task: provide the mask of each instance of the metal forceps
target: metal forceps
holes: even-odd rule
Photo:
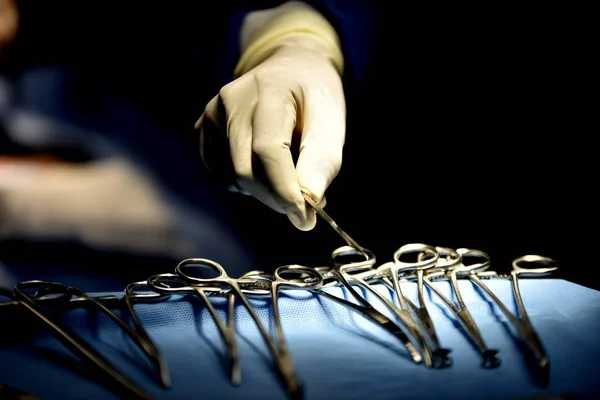
[[[317,292],[335,301],[352,308],[378,323],[385,329],[401,340],[414,362],[419,363],[423,360],[428,367],[434,365],[431,353],[424,340],[422,333],[412,319],[400,312],[391,301],[371,286],[368,281],[373,279],[379,271],[374,268],[376,261],[375,255],[369,250],[360,251],[351,246],[343,246],[334,250],[330,257],[331,268],[327,269],[321,267],[320,269],[326,278],[333,279],[344,287],[360,305],[339,298],[321,290]],[[355,285],[363,288],[377,297],[403,322],[404,326],[399,326],[381,313],[360,294],[354,289]],[[340,257],[361,256],[366,260],[354,262],[341,262]],[[412,341],[417,341],[417,347]]]
[[[240,299],[244,307],[248,311],[274,359],[275,364],[287,391],[291,398],[296,399],[301,398],[302,394],[297,380],[292,378],[287,372],[291,369],[287,363],[288,359],[282,357],[276,345],[272,339],[243,291],[238,279],[235,279],[228,276],[224,268],[218,263],[208,259],[198,258],[184,260],[177,265],[176,270],[176,274],[189,282],[192,286],[207,287],[205,286],[222,289],[228,289],[230,294]],[[206,278],[198,277],[191,274],[193,265],[205,270],[209,269],[218,274],[216,277]],[[259,281],[256,283],[260,286],[264,283]]]
[[[314,209],[316,213],[330,225],[342,238],[346,242],[348,246],[352,247],[362,253],[365,254],[369,253],[370,251],[361,246],[344,231],[340,228],[336,222],[320,207],[312,199],[307,193],[303,192],[303,196],[308,204]]]
[[[403,331],[398,325],[376,309],[361,296],[352,289],[349,291],[358,302],[358,304],[333,295],[321,289],[336,286],[341,286],[347,288],[341,281],[337,279],[336,275],[331,267],[327,266],[314,267],[324,277],[322,288],[313,291],[358,313],[385,329],[389,333],[399,339],[404,345],[408,351],[410,356],[415,363],[419,363],[423,360],[419,351],[409,339]],[[363,271],[362,273],[368,272],[369,274],[373,273],[369,271]]]
[[[169,297],[155,292],[151,292],[147,285],[147,281],[132,282],[126,286],[122,300],[129,315],[133,323],[134,329],[142,340],[142,345],[146,353],[150,355],[153,363],[159,374],[161,384],[166,388],[171,387],[171,382],[170,375],[167,364],[160,351],[148,334],[141,322],[134,308],[134,303],[141,300],[148,301],[162,301]],[[144,293],[138,289],[143,287],[147,289]]]
[[[115,367],[99,352],[73,331],[70,327],[63,323],[58,316],[44,305],[44,300],[36,298],[36,294],[30,295],[31,291],[40,292],[42,296],[49,294],[54,294],[65,300],[69,300],[74,296],[88,305],[92,304],[115,322],[139,345],[140,341],[136,334],[132,329],[100,302],[94,298],[77,289],[54,282],[42,281],[28,281],[17,284],[13,291],[2,292],[2,294],[24,308],[37,320],[43,323],[50,333],[55,337],[70,351],[83,361],[88,363],[97,371],[116,385],[113,389],[120,393],[126,393],[128,397],[143,399],[152,399],[152,397],[141,388],[130,380]]]
[[[56,286],[48,286],[36,292],[36,300],[41,304],[48,305],[52,308],[70,309],[75,307],[91,305],[98,301],[107,308],[112,309],[121,309],[123,306],[132,319],[133,327],[138,336],[139,345],[148,356],[153,366],[157,369],[161,385],[168,389],[171,385],[170,376],[167,365],[162,355],[142,325],[133,307],[134,303],[140,299],[159,301],[164,300],[167,296],[161,295],[151,291],[147,288],[146,281],[140,281],[129,284],[125,289],[124,294],[121,298],[113,295],[88,297],[73,297],[69,294],[65,292],[62,286],[58,287],[59,293],[54,293]],[[146,287],[146,292],[141,292],[135,288]],[[59,294],[59,297],[47,297],[53,295]]]
[[[302,392],[302,386],[297,378],[292,358],[286,344],[279,311],[279,303],[278,301],[280,288],[314,291],[321,288],[323,282],[323,278],[320,273],[313,268],[299,265],[288,265],[277,268],[272,275],[266,274],[261,271],[252,271],[243,275],[242,279],[238,281],[244,292],[249,295],[267,295],[271,297],[273,316],[277,338],[276,347],[283,369],[280,373],[285,374],[284,379],[289,385],[293,389],[292,396],[300,396]],[[258,285],[253,284],[251,281],[252,277],[258,279]],[[267,286],[263,289],[259,288],[266,282],[268,282]]]
[[[350,283],[345,277],[347,272],[351,271],[363,271],[362,278],[367,278],[364,274],[365,271],[372,271],[374,275],[377,272],[372,268],[376,262],[376,258],[373,252],[361,246],[344,231],[339,226],[318,204],[313,201],[309,194],[302,192],[306,201],[315,211],[324,220],[341,236],[348,246],[338,248],[339,252],[330,256],[330,264],[333,267],[320,268],[321,271],[326,274],[329,279],[329,285],[335,285],[340,284],[357,300],[359,304],[354,303],[337,297],[321,289],[315,290],[320,294],[351,309],[359,313],[378,324],[394,336],[401,340],[414,362],[419,363],[424,360],[419,351],[400,327],[383,314],[376,309],[357,292],[354,289]],[[334,262],[334,257],[353,254],[365,257],[363,261],[348,263]],[[425,363],[429,365],[431,361],[428,353],[425,357]],[[370,287],[367,283],[366,287],[370,290]],[[356,280],[360,277],[355,276]],[[388,301],[386,297],[384,301]]]
[[[533,326],[526,311],[521,295],[518,283],[519,276],[544,276],[558,269],[558,265],[556,261],[547,257],[536,255],[526,255],[512,260],[512,269],[508,277],[512,282],[512,286],[513,294],[517,303],[518,315],[513,314],[499,299],[482,281],[479,276],[490,277],[497,277],[502,278],[506,276],[494,273],[486,274],[486,272],[478,273],[473,271],[466,275],[467,277],[479,287],[492,299],[505,315],[524,341],[536,363],[536,375],[538,382],[541,387],[546,387],[549,383],[549,358],[540,338]],[[525,264],[542,265],[546,267],[532,268],[526,267]]]
[[[435,366],[431,350],[419,328],[415,325],[411,315],[400,310],[391,302],[376,290],[367,282],[367,278],[372,277],[364,274],[353,276],[352,271],[357,272],[372,269],[374,275],[378,272],[373,270],[376,260],[373,252],[361,246],[345,232],[338,225],[322,208],[317,205],[307,193],[303,193],[304,199],[315,211],[322,218],[341,236],[348,245],[334,250],[330,258],[333,269],[330,273],[340,282],[361,305],[361,309],[356,309],[356,304],[346,301],[342,302],[347,306],[361,312],[369,318],[379,322],[383,327],[403,342],[413,360],[417,363],[424,361],[428,367]],[[354,290],[351,283],[361,286],[381,299],[387,307],[391,309],[398,318],[404,323],[405,329],[409,331],[412,338],[418,342],[424,355],[421,355],[419,351],[406,335],[402,329],[378,311],[358,293]],[[336,261],[336,257],[349,255],[351,254],[363,256],[366,260],[352,263],[344,263]],[[343,300],[323,291],[318,292],[333,300],[340,302]]]
[[[383,279],[395,292],[399,307],[392,303],[396,314],[404,321],[411,322],[417,331],[421,332],[418,324],[424,328],[426,335],[421,334],[421,345],[424,349],[428,349],[431,356],[431,367],[447,367],[451,365],[451,361],[448,355],[452,351],[441,346],[434,326],[426,307],[423,292],[424,279],[422,271],[435,267],[440,257],[438,249],[432,246],[420,243],[411,243],[400,247],[394,254],[394,261],[384,264],[380,267]],[[415,276],[417,281],[418,306],[411,302],[403,292],[400,282],[400,277],[404,277]],[[409,262],[401,260],[412,254],[417,256],[417,260]],[[417,316],[416,320],[411,313],[411,310]]]
[[[440,266],[426,272],[424,276],[424,282],[447,306],[454,314],[467,334],[472,340],[481,354],[483,368],[494,368],[500,365],[500,360],[496,357],[498,350],[488,348],[481,334],[462,297],[457,280],[458,273],[463,274],[472,271],[484,271],[490,266],[490,259],[488,254],[478,250],[464,248],[460,248],[455,251],[459,256],[457,262]],[[431,281],[438,279],[449,279],[456,301],[454,302],[444,295]],[[481,260],[481,262],[469,263],[464,262],[469,259],[474,260]],[[451,249],[445,249],[446,252]]]
[[[165,295],[180,294],[192,294],[198,296],[206,306],[212,318],[216,325],[226,350],[230,371],[230,382],[237,387],[241,382],[241,366],[239,360],[239,355],[235,333],[235,326],[234,313],[235,299],[233,293],[227,293],[228,310],[226,324],[222,321],[213,305],[207,296],[209,293],[221,290],[221,287],[207,287],[195,285],[185,276],[175,273],[164,273],[151,276],[146,280],[148,288],[159,294]],[[188,259],[181,262],[189,261]]]

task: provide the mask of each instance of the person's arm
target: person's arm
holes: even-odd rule
[[[339,39],[340,48],[344,58],[344,72],[342,76],[345,90],[347,96],[357,85],[361,85],[371,70],[376,49],[378,24],[380,20],[381,6],[378,1],[356,0],[307,0],[301,2],[311,6],[325,18],[335,30]],[[240,38],[243,23],[248,15],[259,9],[267,9],[272,8],[287,2],[283,1],[261,1],[257,2],[250,2],[253,8],[234,8],[229,19],[228,35],[223,53],[222,74],[224,83],[230,83],[234,78],[234,71],[240,57],[242,45]]]
[[[210,170],[229,169],[237,184],[238,189],[254,196],[274,210],[287,214],[294,225],[303,230],[310,230],[316,223],[315,213],[305,202],[302,192],[308,193],[316,202],[324,202],[325,191],[341,168],[342,152],[345,138],[346,108],[343,78],[348,67],[337,25],[331,23],[324,13],[306,2],[290,1],[276,7],[244,13],[238,30],[232,25],[232,32],[238,32],[239,52],[228,61],[235,61],[230,82],[211,100],[196,125],[201,135],[201,154]],[[357,64],[350,63],[351,76],[356,79]],[[323,2],[319,8],[329,4],[331,12],[335,2]]]

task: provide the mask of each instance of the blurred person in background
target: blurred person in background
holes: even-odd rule
[[[367,72],[374,44],[376,8],[363,1],[254,1],[204,5],[192,3],[154,9],[144,3],[111,4],[104,2],[2,0],[0,6],[1,95],[0,204],[0,261],[35,258],[34,266],[13,268],[14,279],[49,277],[53,258],[65,280],[71,272],[63,272],[64,265],[73,262],[80,271],[108,270],[108,275],[128,271],[142,279],[152,270],[153,260],[161,260],[157,269],[173,268],[173,262],[189,257],[207,257],[222,263],[234,275],[253,268],[275,268],[278,261],[301,262],[290,249],[306,256],[306,240],[314,246],[319,240],[301,238],[297,232],[313,230],[317,217],[303,199],[302,190],[324,206],[325,192],[341,169],[347,114]],[[124,267],[123,254],[149,257]],[[223,188],[252,196],[230,196]],[[106,259],[113,251],[120,257]],[[76,243],[77,250],[64,244]]]

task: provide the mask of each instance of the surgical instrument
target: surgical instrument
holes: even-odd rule
[[[151,359],[158,372],[161,384],[166,388],[171,387],[171,382],[170,375],[167,364],[158,348],[148,334],[141,322],[134,308],[134,303],[141,300],[148,301],[161,301],[167,299],[169,296],[157,293],[149,289],[146,281],[139,281],[131,283],[126,286],[122,300],[128,314],[132,321],[135,330],[142,341],[142,344],[147,354],[151,355]],[[145,288],[145,291],[140,291],[141,288]]]
[[[432,269],[427,271],[424,276],[424,284],[437,294],[437,295],[455,315],[464,330],[469,336],[479,351],[482,357],[482,368],[494,368],[500,366],[500,361],[497,357],[498,350],[493,349],[489,349],[484,340],[479,329],[469,311],[462,297],[457,280],[457,272],[464,273],[471,270],[482,271],[488,268],[490,264],[490,259],[487,253],[474,249],[460,248],[455,251],[459,256],[458,262],[453,264],[439,265]],[[432,284],[432,280],[449,279],[456,302],[451,300],[442,293],[439,288]],[[465,260],[469,260],[465,265]],[[479,260],[481,262],[473,262]]]
[[[335,257],[349,254],[344,247],[334,250],[334,254],[337,250],[344,249],[334,255],[330,260],[333,264],[333,273],[338,281],[364,306],[369,303],[352,288],[351,283],[359,285],[368,290],[382,300],[389,308],[391,307],[398,318],[401,319],[411,336],[418,342],[424,353],[422,358],[417,349],[405,334],[401,335],[396,331],[395,335],[401,339],[415,362],[419,362],[424,361],[426,365],[430,367],[434,365],[431,350],[425,341],[421,332],[412,322],[408,315],[399,310],[390,303],[388,299],[382,296],[375,290],[364,280],[358,278],[358,276],[353,279],[347,280],[344,275],[349,276],[350,270],[355,271],[373,267],[375,263],[376,259],[373,253],[369,250],[360,245],[343,230],[339,226],[310,196],[307,192],[302,192],[306,201],[342,238],[347,244],[349,249],[355,249],[359,253],[365,257],[365,261],[354,263],[345,264],[334,260]],[[370,310],[371,317],[382,318],[378,315],[374,315]]]
[[[399,308],[396,304],[378,291],[370,284],[378,278],[386,280],[396,267],[394,263],[385,263],[377,268],[374,274],[357,273],[347,272],[346,277],[351,284],[355,284],[367,290],[378,298],[402,323],[409,334],[417,343],[421,349],[425,364],[429,367],[439,367],[448,366],[449,362],[447,356],[450,350],[441,349],[437,341],[429,342],[425,334],[429,334],[425,323],[418,321],[419,314],[416,320],[404,301],[409,301],[400,290],[399,282],[397,279],[398,285],[398,292],[402,296],[399,300],[401,305]],[[336,262],[335,257],[342,254],[348,255],[354,251],[350,248],[337,248],[332,254],[332,261],[335,266]],[[414,311],[418,310],[416,306],[411,302]],[[425,328],[425,333],[422,331],[421,327]]]
[[[243,281],[239,284],[249,289],[243,291],[247,294],[254,295],[265,295],[265,288],[252,290],[253,285],[248,285],[249,278],[257,278],[259,283],[268,282],[266,294],[270,296],[277,339],[275,344],[281,363],[284,367],[283,373],[286,374],[285,380],[291,382],[297,382],[296,374],[292,358],[287,346],[284,334],[279,311],[279,292],[280,288],[284,288],[302,290],[309,290],[313,291],[318,289],[322,286],[323,278],[319,272],[310,267],[298,265],[288,265],[277,268],[272,275],[266,274],[259,271],[254,271],[243,275]],[[301,383],[296,383],[300,392],[302,387]],[[258,286],[254,284],[254,289]]]
[[[352,247],[364,254],[370,251],[360,245],[344,231],[340,228],[338,224],[313,200],[308,193],[304,192],[303,191],[303,195],[307,203],[314,209],[316,213],[328,223],[342,238],[346,242],[348,246]]]
[[[436,265],[440,255],[436,248],[422,243],[412,243],[400,247],[394,254],[394,261],[384,264],[378,268],[378,273],[383,280],[392,279],[388,283],[392,288],[398,301],[398,306],[392,301],[385,302],[388,306],[402,321],[405,325],[409,326],[418,340],[425,354],[430,360],[429,367],[446,367],[452,364],[448,356],[451,350],[441,347],[431,319],[427,311],[423,295],[423,270],[431,268]],[[408,298],[404,293],[400,284],[399,277],[416,272],[419,307],[415,306],[412,302],[410,308]],[[412,262],[400,260],[416,253],[418,259]],[[420,326],[424,328],[426,335],[422,333]],[[416,318],[411,314],[411,310],[416,314]]]
[[[335,276],[335,280],[342,284],[364,308],[357,309],[355,304],[336,297],[319,289],[319,293],[333,300],[352,308],[356,311],[360,312],[368,318],[378,322],[387,330],[402,341],[409,352],[412,358],[417,364],[424,360],[417,349],[402,330],[390,320],[374,308],[359,294],[354,290],[350,284],[339,271],[335,265],[332,272]],[[360,262],[352,265],[352,270],[368,268],[372,267],[375,263],[376,259],[373,253],[359,244],[343,230],[339,226],[306,192],[302,192],[305,200],[315,211],[321,217],[338,233],[347,244],[349,248],[354,249],[365,257],[365,262]],[[428,354],[424,359],[427,365],[431,364]],[[344,265],[345,269],[350,265]],[[342,267],[342,264],[337,265]]]
[[[106,315],[122,329],[147,356],[153,365],[155,365],[160,373],[161,381],[164,387],[169,387],[170,383],[168,373],[164,362],[161,355],[158,351],[155,346],[141,326],[132,308],[131,300],[133,296],[130,285],[126,288],[126,292],[124,297],[125,304],[134,322],[134,327],[133,329],[118,316],[109,309],[120,308],[121,303],[119,298],[111,295],[95,297],[89,296],[79,289],[54,282],[36,281],[41,283],[40,287],[32,296],[38,303],[57,311],[61,308],[66,308],[71,309],[77,306],[94,307]],[[66,299],[69,303],[64,303]]]
[[[532,323],[526,311],[521,295],[518,282],[519,276],[532,276],[530,275],[542,276],[546,275],[558,269],[558,265],[556,261],[547,257],[536,255],[526,255],[512,260],[512,269],[509,275],[505,276],[493,272],[491,273],[472,271],[465,275],[480,288],[494,301],[517,331],[534,358],[537,364],[537,379],[540,386],[545,388],[549,383],[549,358],[544,348],[543,344]],[[488,287],[481,281],[479,274],[483,277],[490,278],[494,277],[501,278],[506,277],[511,280],[513,292],[517,306],[518,315],[512,313]],[[544,267],[534,268],[525,267],[526,264],[545,265]]]
[[[412,358],[417,363],[423,361],[429,367],[433,366],[433,360],[431,352],[419,328],[415,324],[411,316],[401,312],[384,296],[366,281],[379,273],[374,267],[376,263],[376,257],[372,252],[366,249],[362,251],[350,246],[343,246],[334,250],[330,257],[331,270],[325,271],[321,267],[321,271],[326,272],[326,277],[334,279],[341,284],[366,311],[368,317],[379,322],[389,332],[401,340]],[[354,285],[364,288],[381,300],[402,322],[404,327],[399,326],[380,313],[376,308],[354,289]],[[341,262],[340,257],[357,256],[365,258],[361,261],[351,262]],[[336,297],[326,292],[319,290],[320,293],[331,299],[342,303],[347,306],[353,302],[341,301]],[[414,345],[413,340],[417,342],[418,346]]]
[[[230,382],[237,387],[241,382],[241,367],[239,361],[239,354],[235,334],[235,328],[234,309],[235,301],[233,293],[227,293],[227,300],[228,307],[227,318],[227,322],[223,323],[215,308],[207,296],[209,292],[220,290],[221,288],[202,287],[191,283],[186,277],[176,273],[164,273],[151,276],[147,280],[148,287],[156,293],[170,295],[175,293],[180,294],[192,294],[198,296],[206,306],[212,318],[216,325],[226,350],[230,369]]]
[[[293,366],[288,364],[290,360],[286,357],[282,357],[276,345],[265,328],[253,307],[239,285],[238,280],[228,276],[224,268],[219,264],[211,260],[205,259],[198,258],[194,259],[188,259],[179,263],[176,268],[176,273],[186,279],[192,284],[202,286],[225,287],[229,289],[234,296],[240,299],[245,308],[251,316],[255,324],[272,355],[276,366],[288,393],[292,399],[300,399],[303,395],[300,384],[296,377],[288,372],[293,371]],[[190,274],[193,266],[197,266],[204,270],[209,269],[219,274],[215,277],[208,278],[198,277]]]
[[[50,306],[53,310],[66,309],[72,309],[76,307],[96,306],[97,301],[109,309],[120,309],[129,315],[133,324],[133,328],[138,335],[135,339],[143,349],[158,372],[161,385],[166,388],[171,387],[170,376],[167,365],[162,355],[147,333],[134,310],[133,304],[140,299],[156,301],[161,301],[169,297],[167,296],[158,294],[148,289],[145,281],[140,281],[129,284],[125,289],[124,294],[121,298],[113,295],[97,296],[91,297],[87,296],[73,297],[65,291],[62,286],[51,286],[45,287],[35,293],[36,301],[46,306]],[[139,290],[142,286],[146,288],[145,293]],[[58,288],[59,293],[54,292]]]
[[[114,383],[116,387],[110,387],[116,392],[122,394],[126,393],[129,398],[149,399],[153,398],[140,387],[126,377],[95,349],[91,346],[67,325],[61,322],[57,315],[39,303],[35,298],[26,293],[33,289],[42,289],[53,286],[52,292],[57,294],[64,290],[64,295],[85,297],[87,302],[94,302],[93,298],[87,296],[79,290],[53,282],[41,281],[29,281],[18,283],[13,291],[7,290],[2,291],[2,295],[10,300],[9,304],[19,306],[27,310],[30,315],[36,320],[43,323],[50,333],[55,337],[70,351],[83,361],[88,363],[100,373]],[[114,315],[101,304],[95,303],[109,316]]]
[[[207,287],[216,288],[220,290],[224,288],[229,290],[229,296],[240,299],[244,307],[249,313],[273,357],[275,364],[290,397],[294,399],[299,399],[303,396],[299,382],[295,377],[288,374],[290,367],[287,363],[288,360],[281,356],[274,342],[271,338],[239,284],[239,280],[229,277],[223,267],[218,263],[209,259],[199,258],[192,258],[181,261],[176,267],[175,274],[188,282],[191,287]],[[209,278],[194,276],[194,269],[198,272],[209,270],[217,273],[217,276]],[[233,299],[230,304],[234,303]],[[192,268],[195,266],[199,268]]]
[[[85,296],[81,297],[77,296],[73,297],[70,293],[65,293],[62,289],[58,292],[52,290],[52,287],[46,287],[36,291],[34,295],[36,302],[55,311],[71,310],[79,308],[93,307],[95,302],[99,302],[110,309],[115,309],[119,308],[120,298],[114,295]],[[9,289],[3,288],[3,290],[11,290]]]

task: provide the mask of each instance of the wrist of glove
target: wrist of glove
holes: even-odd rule
[[[241,34],[241,55],[234,72],[234,76],[238,77],[252,68],[269,56],[271,52],[281,46],[297,46],[313,50],[332,62],[340,74],[343,74],[344,60],[340,48],[338,36],[334,29],[324,17],[311,7],[304,3],[297,1],[291,1],[279,7],[272,9],[250,13],[244,22]]]
[[[286,214],[297,229],[310,230],[316,225],[316,215],[303,198],[302,192],[308,193],[315,201],[324,207],[326,190],[341,168],[345,131],[345,102],[341,77],[343,61],[335,32],[324,17],[303,3],[291,2],[278,8],[249,14],[242,30],[242,54],[235,71],[236,79],[224,87],[208,104],[196,125],[201,135],[201,155],[208,168],[221,175],[225,170],[234,181],[239,192],[252,195],[275,211]]]

